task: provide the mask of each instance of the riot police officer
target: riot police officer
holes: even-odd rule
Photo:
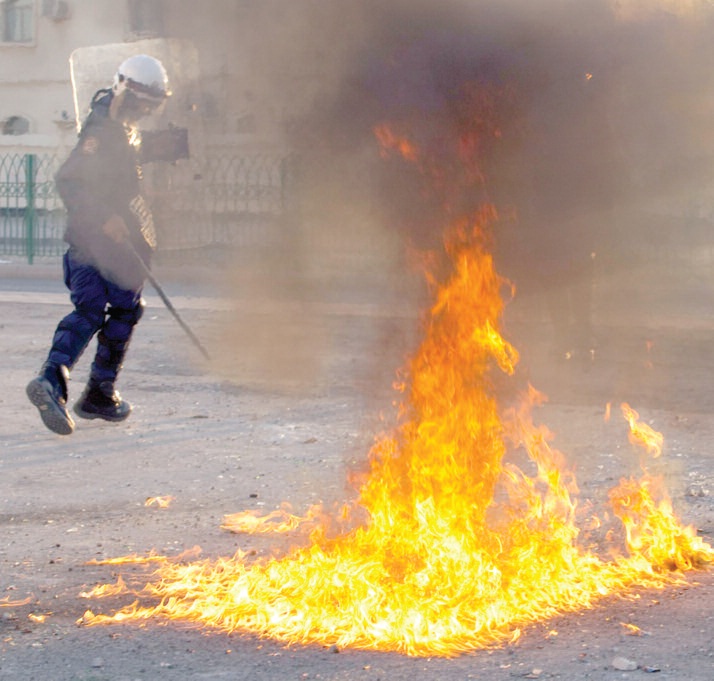
[[[151,213],[140,192],[140,147],[134,124],[154,111],[170,96],[166,71],[160,61],[147,55],[134,55],[119,66],[111,88],[99,90],[92,99],[89,114],[80,132],[77,144],[56,175],[56,186],[68,212],[65,239],[69,246],[63,258],[64,280],[75,308],[57,326],[48,355],[38,376],[29,382],[26,392],[31,403],[36,406],[46,427],[61,435],[72,434],[75,424],[67,409],[69,373],[93,337],[97,335],[97,346],[87,386],[73,409],[80,418],[122,421],[130,415],[131,405],[115,390],[115,381],[120,370],[135,326],[142,316],[143,302],[141,297],[145,276],[155,244],[155,235]]]

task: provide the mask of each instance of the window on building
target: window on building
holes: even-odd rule
[[[2,42],[9,43],[31,43],[34,39],[34,0],[0,0],[0,20],[1,36]]]
[[[21,116],[11,116],[2,122],[2,135],[21,135],[29,133],[29,120]]]
[[[164,21],[163,4],[162,0],[128,0],[128,8],[129,30],[132,35],[139,37],[158,37],[164,35]]]

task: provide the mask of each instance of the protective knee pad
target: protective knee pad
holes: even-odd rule
[[[58,365],[64,365],[70,369],[74,366],[92,338],[102,326],[104,322],[104,315],[103,310],[84,307],[78,307],[59,322],[56,329],[48,358],[49,362]]]
[[[131,335],[134,327],[142,317],[144,312],[144,303],[142,298],[133,308],[123,308],[110,306],[106,320],[103,325],[102,330],[105,337],[111,341],[122,342],[127,342]]]

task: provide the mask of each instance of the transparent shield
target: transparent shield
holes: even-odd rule
[[[161,60],[168,74],[172,96],[154,114],[142,120],[139,127],[143,129],[165,128],[170,124],[188,129],[192,146],[202,139],[202,124],[198,100],[200,71],[198,53],[191,41],[171,39],[148,39],[129,43],[116,43],[78,48],[70,55],[70,65],[76,123],[78,131],[88,113],[92,97],[99,89],[111,87],[118,66],[127,58],[136,54],[147,54]]]

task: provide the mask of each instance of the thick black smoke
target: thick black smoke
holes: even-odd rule
[[[591,267],[594,253],[599,266],[616,267],[639,256],[643,240],[669,247],[673,232],[680,232],[692,213],[713,212],[706,206],[714,139],[711,134],[714,12],[703,3],[674,14],[678,4],[610,2],[602,0],[539,0],[535,2],[492,1],[361,0],[348,5],[361,9],[359,29],[332,36],[336,44],[351,46],[341,52],[339,86],[323,93],[316,106],[295,125],[297,148],[314,161],[314,178],[347,176],[331,163],[362,165],[362,175],[370,179],[361,196],[387,229],[396,230],[420,248],[436,246],[449,213],[459,213],[486,199],[495,203],[504,219],[497,229],[497,247],[507,270],[526,285],[557,287]],[[466,188],[459,199],[424,187],[424,175],[410,163],[377,159],[374,126],[390,121],[449,171],[456,162],[453,142],[478,132],[483,185]],[[354,199],[354,182],[350,179],[345,199]],[[702,236],[686,232],[685,243]],[[454,194],[460,179],[452,179]]]
[[[555,230],[567,242],[589,241],[584,249],[612,245],[609,233],[588,240],[589,228],[579,223],[570,231],[555,223],[572,223],[613,208],[660,213],[680,209],[710,176],[702,175],[713,146],[709,132],[712,49],[712,12],[704,8],[676,15],[661,7],[637,13],[603,0],[540,0],[536,2],[488,1],[364,0],[340,3],[340,11],[349,6],[360,21],[329,37],[340,47],[339,74],[305,117],[294,122],[294,142],[302,152],[321,151],[320,165],[374,145],[373,127],[384,121],[396,122],[418,142],[437,155],[440,142],[447,153],[449,136],[459,136],[470,123],[467,117],[485,115],[476,105],[469,112],[466,92],[479,87],[502,94],[495,101],[499,137],[481,140],[486,194],[506,210],[514,206],[526,223],[540,222],[542,230]],[[383,182],[370,195],[396,227],[413,230],[419,242],[430,233],[420,198],[421,191],[409,183],[409,169],[400,174],[394,164],[388,169],[393,183]],[[424,216],[422,220],[412,220],[412,213]]]
[[[566,346],[590,346],[593,274],[626,269],[654,251],[689,253],[693,243],[708,240],[714,209],[710,196],[714,151],[711,121],[714,110],[714,12],[707,3],[648,2],[589,0],[347,0],[335,3],[289,1],[284,8],[303,17],[286,42],[267,24],[263,41],[273,74],[289,71],[301,54],[320,55],[317,83],[311,80],[309,101],[286,101],[286,81],[276,77],[269,103],[290,112],[284,138],[301,162],[292,242],[286,246],[287,258],[305,258],[297,267],[324,273],[333,244],[374,254],[377,270],[386,264],[402,272],[404,248],[437,249],[448,221],[487,200],[495,204],[501,217],[493,234],[500,269],[513,279],[521,292],[544,292],[557,332]],[[446,172],[437,183],[420,168],[394,155],[382,159],[374,129],[386,122],[410,139]],[[456,151],[470,139],[481,176],[475,183]],[[270,77],[267,71],[256,74],[265,89]]]

